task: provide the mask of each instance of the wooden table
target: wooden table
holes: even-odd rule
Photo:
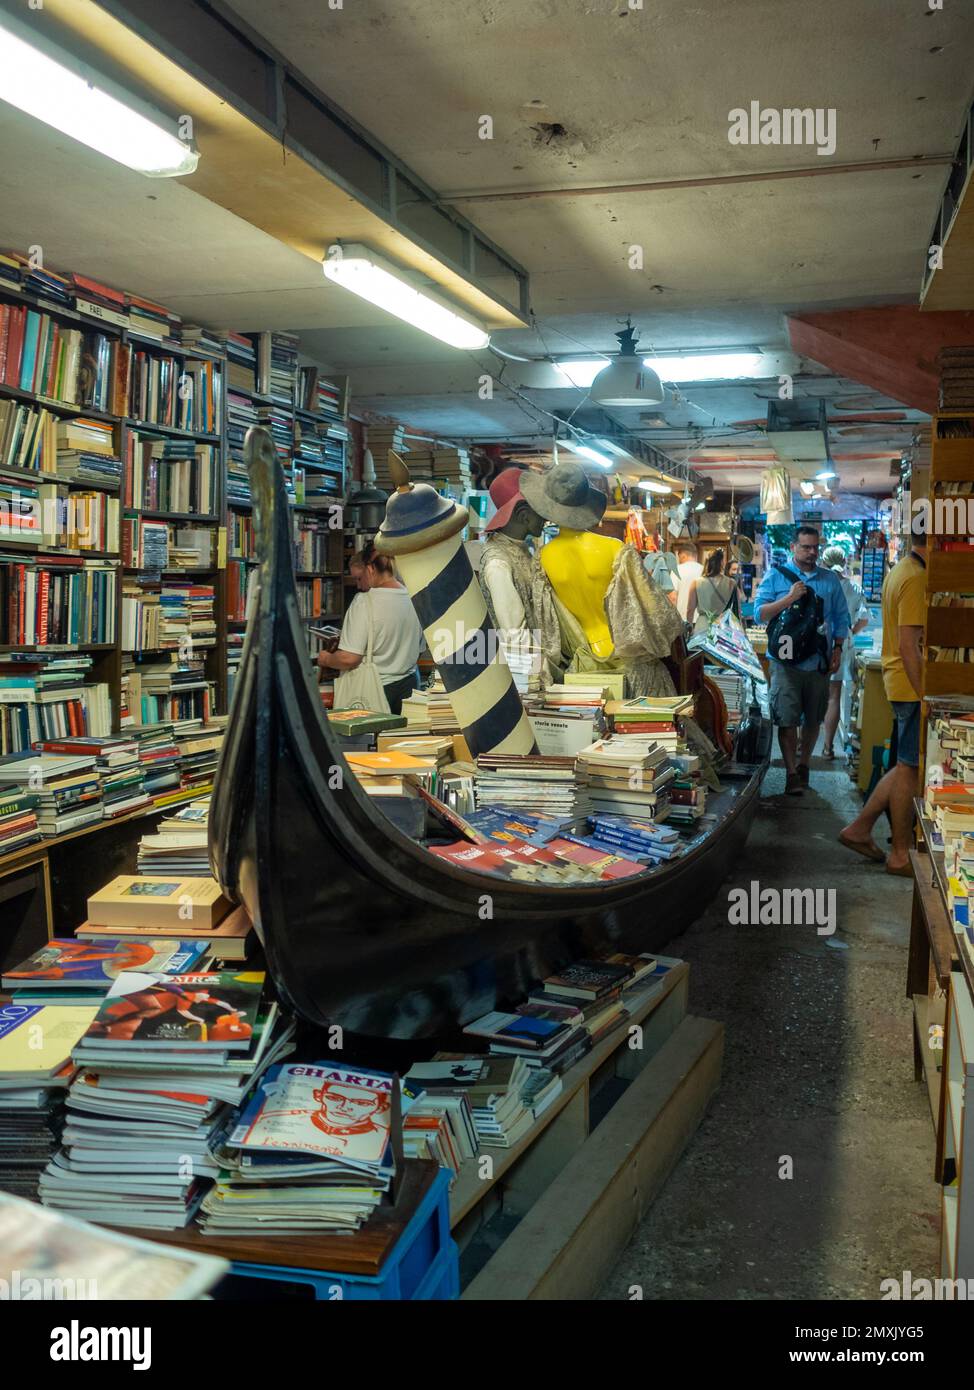
[[[960,951],[945,899],[946,883],[942,853],[933,847],[930,823],[920,814],[919,821],[923,838],[921,849],[912,851],[910,856],[914,879],[906,989],[913,1006],[915,1079],[926,1085],[936,1137],[935,1178],[942,1180],[944,1157],[944,1108],[942,1102],[942,1047],[936,1046],[937,1036],[930,1029],[944,1026],[951,974],[961,968]]]
[[[435,1180],[439,1170],[436,1161],[415,1159],[405,1162],[400,1194],[396,1207],[380,1206],[356,1233],[315,1232],[288,1234],[256,1233],[236,1236],[206,1235],[194,1226],[172,1231],[125,1230],[125,1234],[166,1245],[218,1256],[235,1263],[262,1264],[323,1272],[376,1276]]]

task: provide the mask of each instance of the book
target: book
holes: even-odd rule
[[[94,1020],[96,1006],[49,1004],[28,1004],[12,1002],[0,1005],[0,1083],[13,1080],[25,1084],[32,1080],[47,1080],[63,1068],[70,1058],[72,1050]]]
[[[632,971],[629,965],[595,961],[580,961],[566,967],[556,975],[547,978],[544,982],[544,994],[566,997],[570,999],[596,1000],[632,977]]]
[[[270,1068],[229,1136],[229,1145],[253,1153],[284,1152],[326,1159],[337,1158],[345,1165],[379,1173],[390,1168],[390,1123],[393,1078],[383,1073],[320,1062],[312,1064],[279,1064]]]
[[[20,989],[31,986],[42,986],[46,990],[70,990],[95,986],[107,990],[113,980],[126,971],[181,973],[192,969],[207,951],[206,943],[163,940],[124,941],[108,939],[94,944],[71,938],[54,938],[16,967],[5,972],[0,982],[4,989]]]
[[[229,1269],[228,1261],[217,1256],[166,1246],[115,1233],[0,1191],[0,1279],[10,1299],[52,1298],[97,1296],[99,1300],[188,1300],[201,1298]]]
[[[563,1022],[515,1013],[495,1012],[484,1015],[462,1029],[465,1034],[486,1038],[493,1042],[511,1043],[526,1049],[540,1049],[548,1047],[565,1036],[570,1030]]]
[[[255,935],[251,921],[243,906],[233,909],[215,928],[197,926],[195,922],[182,923],[178,932],[172,932],[173,937],[182,940],[201,940],[208,946],[212,957],[232,961],[245,960]],[[159,937],[160,933],[156,927],[107,927],[94,925],[86,921],[79,926],[76,933],[77,939],[85,941],[100,941],[106,939],[134,940]]]
[[[178,936],[186,926],[211,930],[229,911],[230,905],[213,879],[207,878],[174,878],[121,875],[88,898],[88,922],[96,926],[143,926],[157,929],[170,928]]]
[[[80,1052],[129,1045],[137,1051],[178,1052],[182,1050],[246,1051],[252,1038],[265,979],[263,972],[242,973],[223,970],[166,976],[160,973],[125,972],[117,977],[81,1041]]]

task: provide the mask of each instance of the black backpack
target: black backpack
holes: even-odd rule
[[[770,623],[767,630],[769,656],[786,664],[797,664],[817,654],[820,658],[820,671],[827,668],[827,646],[824,629],[824,602],[809,588],[802,598],[780,612]],[[775,569],[792,583],[805,582],[803,578],[786,567],[779,565]],[[790,656],[781,655],[782,649],[789,650],[787,643],[783,644],[782,638],[790,640]]]

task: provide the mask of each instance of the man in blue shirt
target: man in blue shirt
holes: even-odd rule
[[[813,527],[799,526],[791,548],[792,562],[788,567],[802,577],[795,583],[773,566],[765,576],[753,601],[756,621],[767,624],[810,591],[822,601],[824,616],[823,651],[798,661],[789,661],[785,650],[778,654],[769,643],[771,715],[778,728],[778,738],[786,770],[786,794],[798,795],[809,783],[809,764],[827,708],[831,673],[837,671],[850,624],[847,604],[837,573],[818,566],[819,534]]]

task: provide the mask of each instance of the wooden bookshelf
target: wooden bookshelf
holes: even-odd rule
[[[120,729],[123,659],[132,654],[122,647],[123,582],[145,573],[147,583],[186,579],[189,583],[213,584],[216,633],[215,645],[197,648],[214,695],[212,712],[225,714],[229,700],[228,666],[237,647],[228,640],[242,631],[244,621],[229,616],[231,565],[240,564],[248,575],[254,566],[253,554],[233,554],[227,540],[234,513],[252,514],[252,501],[228,497],[229,427],[228,392],[248,398],[256,410],[275,409],[289,419],[291,467],[304,468],[307,481],[326,474],[335,480],[335,506],[343,506],[348,469],[348,439],[331,443],[332,463],[299,457],[299,437],[340,423],[347,430],[349,378],[326,375],[334,387],[339,418],[305,409],[293,393],[288,407],[272,400],[270,393],[229,382],[228,354],[187,343],[172,343],[47,298],[0,279],[0,306],[16,306],[47,316],[59,330],[103,337],[113,354],[124,354],[130,395],[127,403],[119,394],[114,361],[99,377],[99,386],[120,408],[117,412],[54,397],[0,381],[0,401],[49,412],[55,428],[76,418],[95,421],[111,430],[113,451],[123,461],[120,480],[61,479],[52,471],[0,464],[0,479],[12,484],[56,485],[58,497],[77,492],[101,492],[119,500],[118,550],[73,550],[39,538],[0,535],[0,564],[67,557],[96,562],[114,570],[114,641],[72,644],[64,649],[95,657],[84,683],[108,684],[114,733]],[[133,435],[210,446],[215,450],[212,508],[205,512],[170,511],[127,503]],[[219,382],[217,428],[200,430],[142,418],[132,397],[135,354],[142,354],[141,367],[147,372],[153,359],[172,358],[180,371],[192,369],[192,364],[208,363]],[[212,530],[212,565],[169,569],[151,577],[136,564],[123,564],[121,525],[124,518]],[[327,563],[319,569],[300,569],[299,584],[321,578],[326,588],[337,585],[337,595],[323,606],[341,610],[342,530],[327,548]],[[293,507],[295,523],[329,515],[327,509],[296,503]],[[0,656],[15,651],[52,650],[27,644],[0,644]],[[62,373],[52,368],[45,380],[68,393]],[[339,614],[318,614],[313,621],[333,621]],[[320,640],[308,634],[311,652],[320,647]],[[299,359],[293,392],[301,380]],[[257,351],[260,335],[251,335]]]
[[[923,690],[924,697],[951,694],[974,694],[974,663],[943,661],[930,653],[934,647],[974,647],[974,607],[948,606],[934,601],[944,595],[967,595],[974,598],[974,545],[955,550],[943,547],[967,537],[967,526],[945,530],[932,523],[927,547],[926,568],[927,604],[924,629]],[[942,411],[932,416],[928,497],[932,519],[937,517],[937,504],[952,499],[945,486],[951,484],[974,484],[974,412]],[[951,437],[966,433],[968,437]]]

